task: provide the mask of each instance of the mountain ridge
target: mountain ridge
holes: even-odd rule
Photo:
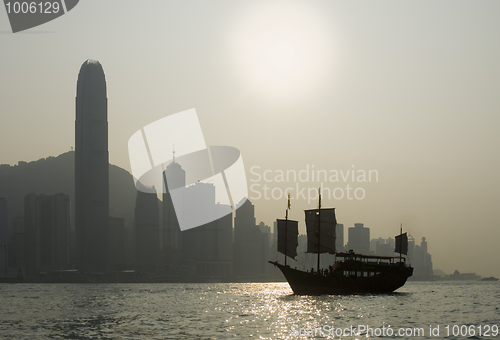
[[[75,151],[69,151],[55,157],[51,156],[30,162],[19,161],[17,165],[0,164],[0,197],[6,198],[9,223],[13,216],[23,216],[24,206],[24,197],[29,193],[52,195],[58,193],[63,193],[69,195],[71,200],[71,224],[74,229],[75,168]],[[115,165],[109,164],[109,188],[110,216],[125,218],[125,228],[131,228],[133,224],[135,201],[137,192],[131,173]]]

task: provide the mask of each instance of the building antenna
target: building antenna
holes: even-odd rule
[[[172,163],[175,163],[175,142],[173,145],[173,159]]]

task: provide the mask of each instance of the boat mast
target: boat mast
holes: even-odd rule
[[[402,243],[400,246],[400,262],[402,262]],[[400,231],[400,235],[402,235],[402,224],[401,222]]]
[[[289,210],[291,206],[290,199],[290,192],[288,195],[288,200],[286,212],[285,232],[285,267],[287,264],[287,244],[288,226],[288,210]]]
[[[318,188],[319,199],[318,214],[318,251],[317,256],[318,254],[317,263],[317,273],[321,272],[320,271],[320,239],[321,229],[320,231],[321,223],[321,191],[320,189],[322,188]]]

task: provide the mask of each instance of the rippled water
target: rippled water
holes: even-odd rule
[[[468,334],[448,337],[480,339],[492,338],[478,335],[479,325],[484,333],[485,327],[500,326],[500,282],[475,282],[465,283],[443,282],[409,282],[395,293],[387,295],[314,296],[294,296],[287,283],[209,284],[0,284],[0,337],[7,339],[31,339],[35,338],[70,339],[227,339],[279,339],[338,338],[334,332],[337,327],[342,329],[364,325],[371,327],[373,332],[390,327],[395,333],[400,329],[424,328],[424,333],[417,336],[405,335],[397,339],[409,339],[444,338],[446,334],[445,326],[450,325],[450,334],[454,325],[474,325],[475,335]],[[364,332],[359,336],[347,333],[342,339],[359,338],[378,335]],[[439,336],[430,337],[429,324],[433,327],[440,325]],[[322,333],[311,334],[313,328],[322,327]],[[300,330],[304,336],[297,335]]]

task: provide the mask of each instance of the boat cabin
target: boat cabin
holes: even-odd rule
[[[338,260],[331,269],[331,272],[340,271],[343,276],[348,277],[370,277],[377,276],[387,269],[393,267],[399,267],[404,265],[406,259],[398,256],[367,255],[363,254],[357,254],[352,251],[348,252],[342,253],[337,253],[335,257],[344,259],[340,263]],[[401,260],[396,262],[397,259]]]

